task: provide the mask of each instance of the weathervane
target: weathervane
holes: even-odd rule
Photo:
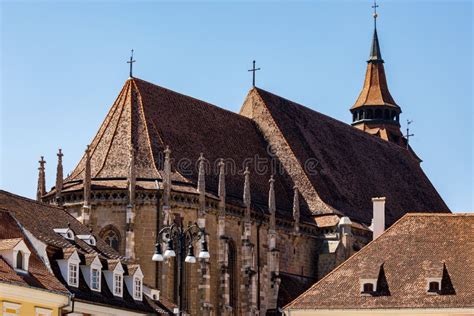
[[[407,123],[406,136],[405,134],[407,149],[409,146],[409,138],[412,136],[414,136],[414,134],[410,134],[410,128],[409,128],[410,126],[413,122],[413,120],[408,120],[407,118]]]
[[[257,61],[253,60],[253,68],[247,71],[252,72],[253,72],[253,77],[252,86],[255,87],[255,75],[256,71],[261,70],[260,68],[255,68],[256,64],[256,62]]]
[[[374,0],[374,3],[372,7],[374,10],[373,14],[374,22],[374,26],[376,29],[376,21],[378,16],[377,12],[377,8],[379,7],[376,2],[376,0]]]
[[[132,48],[131,53],[130,60],[126,62],[130,64],[130,66],[129,77],[132,78],[133,76],[133,63],[137,61],[133,60],[133,55],[134,51]]]

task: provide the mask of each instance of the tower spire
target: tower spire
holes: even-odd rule
[[[377,20],[378,16],[377,9],[379,7],[376,3],[376,1],[374,1],[374,5],[372,7],[374,10],[373,14],[374,22],[374,30],[371,49],[368,62],[379,62],[383,63],[384,62],[382,58],[381,53],[378,37],[377,30]]]
[[[46,162],[43,157],[42,155],[39,161],[39,169],[38,167],[39,172],[38,177],[37,196],[37,201],[41,201],[42,195],[43,197],[46,193],[45,171],[45,166]]]
[[[405,142],[400,129],[399,116],[402,111],[391,95],[388,86],[384,68],[384,61],[382,57],[377,30],[378,6],[375,0],[372,6],[373,10],[374,28],[373,35],[369,57],[367,61],[367,68],[363,87],[355,103],[350,109],[352,116],[352,125],[357,128],[388,141],[404,146]]]

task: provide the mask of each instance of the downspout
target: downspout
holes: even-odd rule
[[[75,299],[74,301],[75,296],[74,294],[70,294],[69,296],[68,294],[68,303],[66,305],[62,306],[59,307],[60,316],[61,315],[65,315],[69,314],[74,313],[74,309]],[[65,308],[70,306],[71,304],[72,310],[66,313],[62,313],[62,310]]]

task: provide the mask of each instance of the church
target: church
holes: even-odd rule
[[[352,122],[347,124],[255,86],[250,89],[238,114],[132,76],[125,83],[95,136],[74,169],[67,177],[63,177],[63,152],[59,151],[55,186],[46,190],[44,160],[40,160],[37,200],[63,207],[127,258],[137,261],[143,270],[145,284],[160,289],[160,295],[182,306],[183,312],[193,315],[279,315],[280,309],[369,242],[374,234],[378,234],[408,212],[451,212],[422,170],[419,159],[400,130],[401,109],[389,92],[378,36],[375,28],[362,91],[350,110]],[[195,223],[205,234],[203,241],[194,244],[196,254],[206,244],[211,257],[192,263],[185,262],[182,273],[175,257],[168,257],[162,262],[152,261],[153,253],[174,247],[172,240],[164,240],[158,233],[162,228],[173,224],[185,228]]]

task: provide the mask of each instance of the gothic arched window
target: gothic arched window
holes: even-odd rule
[[[238,290],[237,259],[237,255],[236,248],[234,243],[231,239],[228,243],[228,263],[229,285],[229,304],[233,309],[233,314],[237,316],[238,306]]]
[[[110,225],[104,227],[99,235],[106,243],[114,249],[114,250],[119,251],[120,247],[120,235],[118,231],[114,226]]]

